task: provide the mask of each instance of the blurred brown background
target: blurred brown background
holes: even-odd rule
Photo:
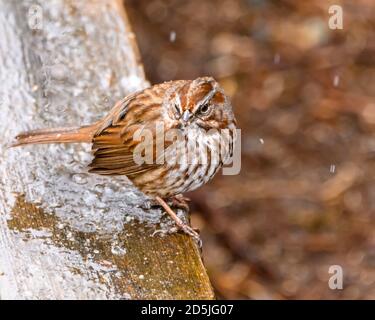
[[[199,227],[204,241],[203,256],[218,297],[225,299],[305,299],[309,298],[332,299],[375,299],[375,169],[375,2],[371,0],[350,1],[234,0],[124,0],[135,31],[148,78],[154,83],[175,79],[190,79],[204,75],[212,75],[221,83],[232,99],[239,126],[242,130],[242,171],[238,176],[217,176],[214,181],[191,195],[193,225]],[[344,30],[328,29],[328,8],[332,3],[343,6]],[[344,272],[344,290],[331,290],[328,286],[328,268],[332,265],[341,265]]]

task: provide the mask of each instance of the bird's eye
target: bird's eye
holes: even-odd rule
[[[209,104],[205,104],[201,106],[199,110],[200,114],[205,115],[209,113],[210,109],[210,105]]]

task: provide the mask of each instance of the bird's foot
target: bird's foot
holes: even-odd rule
[[[190,200],[189,198],[182,196],[184,195],[179,194],[168,199],[168,203],[171,207],[176,208],[182,209],[187,212],[189,212],[190,209],[188,203]]]
[[[179,229],[181,230],[185,233],[191,236],[196,242],[200,248],[203,245],[198,232],[192,228],[187,224],[180,218],[177,215],[165,201],[159,197],[155,197],[156,200],[164,209],[170,216],[174,221]]]
[[[199,248],[203,247],[202,246],[202,241],[198,232],[199,231],[198,229],[194,229],[186,224],[184,222],[183,225],[180,225],[179,228],[185,233],[192,237],[197,244],[198,244]]]
[[[189,212],[189,207],[188,202],[190,202],[190,199],[180,194],[166,199],[166,203],[171,207],[184,210],[184,211]],[[163,207],[157,200],[153,199],[148,199],[143,203],[139,206],[143,209],[148,210]]]

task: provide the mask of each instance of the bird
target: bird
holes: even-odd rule
[[[211,180],[221,167],[233,157],[234,147],[237,135],[236,122],[230,99],[216,80],[209,76],[188,80],[177,80],[160,83],[130,94],[116,103],[106,116],[94,123],[81,126],[35,130],[19,133],[11,147],[15,147],[33,144],[66,143],[91,143],[93,158],[87,170],[91,173],[108,176],[124,175],[142,192],[165,210],[181,230],[199,241],[199,233],[180,219],[168,203],[186,208],[186,199],[182,194],[196,189]]]

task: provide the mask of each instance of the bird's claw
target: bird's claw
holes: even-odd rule
[[[177,195],[169,199],[170,206],[176,208],[182,209],[187,212],[189,212],[190,209],[188,203],[190,200],[190,199],[185,197],[182,195]]]
[[[202,246],[202,241],[199,234],[196,230],[199,230],[197,229],[195,230],[189,226],[185,224],[180,227],[180,228],[183,232],[192,237],[197,244],[198,244],[199,248],[203,247]]]

